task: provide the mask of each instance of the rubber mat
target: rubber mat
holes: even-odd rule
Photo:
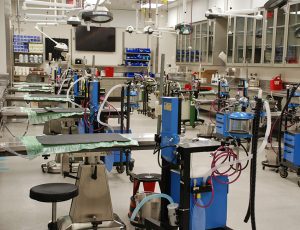
[[[77,144],[86,144],[90,143],[107,142],[115,142],[113,141],[122,142],[126,142],[130,141],[130,140],[116,133],[102,133],[98,134],[84,134],[64,135],[54,135],[38,136],[36,137],[39,142],[44,145],[58,145]]]

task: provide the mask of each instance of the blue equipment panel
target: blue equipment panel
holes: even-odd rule
[[[295,133],[286,131],[284,135],[284,150],[283,159],[284,159],[292,163],[296,166],[300,166],[300,133]]]
[[[174,153],[173,153],[176,149],[175,145],[178,144],[180,139],[178,135],[179,131],[179,126],[178,128],[179,120],[180,109],[179,104],[179,99],[174,97],[163,97],[162,100],[162,121],[161,142],[161,146],[162,150],[161,154],[163,158],[169,162],[177,163],[176,162],[176,161]]]
[[[229,114],[223,113],[217,113],[216,116],[216,133],[223,136],[224,137],[228,137],[230,136],[228,132],[229,126]]]
[[[214,189],[214,198],[212,204],[206,208],[202,208],[195,205],[195,199],[193,194],[190,194],[190,230],[209,229],[222,228],[226,228],[227,216],[227,203],[228,185],[224,182],[228,182],[228,176],[219,176],[217,180],[223,181],[224,183],[220,183],[214,179],[212,180]],[[171,196],[174,200],[174,202],[179,203],[180,201],[180,176],[178,171],[171,171]],[[198,204],[200,202],[204,205],[208,204],[211,198],[212,192],[206,192],[201,194],[201,199],[197,199]],[[191,189],[194,185],[194,181],[197,180],[197,186],[201,185],[203,178],[191,178]],[[204,225],[206,227],[200,227]],[[197,215],[193,214],[197,213]]]

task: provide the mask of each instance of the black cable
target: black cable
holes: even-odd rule
[[[18,136],[15,136],[7,126],[5,123],[4,126],[9,133],[12,137],[16,138]],[[23,132],[23,135],[20,136],[23,137],[28,133],[29,127],[29,118],[27,124],[24,134]]]
[[[263,104],[262,99],[257,99],[257,101],[255,111],[255,117],[253,121],[253,126],[252,135],[253,133],[252,142],[252,157],[251,161],[250,178],[250,191],[249,204],[246,216],[244,220],[244,222],[248,222],[249,218],[251,218],[251,222],[252,230],[256,230],[255,208],[255,204],[256,186],[256,172],[257,158],[258,138],[259,128],[260,118],[260,114],[263,107]]]
[[[157,148],[158,146],[156,143],[153,154],[154,156],[157,152],[157,159],[159,167],[162,168],[170,167],[173,164],[169,164],[165,166],[162,166],[161,162],[160,161],[160,151],[163,149],[172,147],[176,147],[176,145],[165,146]],[[172,163],[176,158],[176,154],[172,160]]]

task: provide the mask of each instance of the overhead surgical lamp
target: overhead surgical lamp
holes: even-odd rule
[[[85,21],[91,21],[97,23],[105,23],[109,22],[113,20],[113,14],[107,10],[109,9],[105,8],[107,7],[101,6],[99,10],[99,6],[105,3],[107,1],[105,0],[86,0],[85,2],[84,9],[81,14],[82,19]]]
[[[81,19],[77,16],[72,16],[68,18],[67,23],[68,24],[73,26],[77,26],[81,25]]]
[[[191,25],[190,24],[180,23],[182,24],[178,24],[175,26],[175,30],[176,30],[178,34],[185,35],[190,35],[193,31],[193,29]]]
[[[85,21],[91,21],[97,23],[105,23],[109,22],[113,20],[113,16],[111,12],[110,12],[105,8],[107,10],[87,11],[82,12],[82,19]]]
[[[36,31],[37,30],[52,41],[52,43],[53,41],[56,45],[53,47],[57,50],[65,52],[68,52],[68,46],[64,43],[60,43],[56,41],[48,35],[41,30],[38,26],[37,24],[35,27]],[[51,25],[46,23],[44,24],[42,25]]]
[[[270,0],[266,2],[264,6],[265,9],[268,10],[272,10],[276,8],[280,8],[286,5],[288,1],[289,0]]]

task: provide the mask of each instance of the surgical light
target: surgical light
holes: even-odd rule
[[[146,4],[142,4],[141,7],[142,8],[150,8],[150,6],[152,10],[153,9],[161,7],[163,4],[159,4],[158,2],[158,4],[152,3],[151,4],[147,3]]]
[[[97,23],[105,23],[109,22],[113,20],[113,16],[111,12],[104,10],[98,10],[96,11],[86,11],[82,13],[82,19],[85,21],[91,21]]]
[[[60,43],[56,41],[44,32],[37,26],[39,25],[36,25],[35,28],[37,30],[52,41],[52,42],[56,43],[55,44],[54,48],[57,50],[65,52],[69,51],[68,50],[68,46],[64,43]]]

